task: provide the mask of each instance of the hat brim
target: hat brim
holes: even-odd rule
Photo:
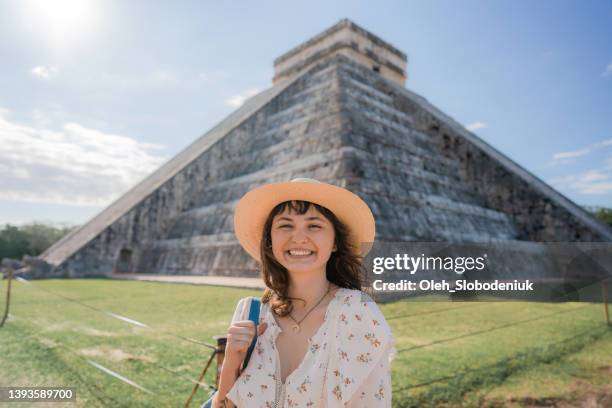
[[[260,244],[265,222],[270,213],[275,206],[285,201],[298,200],[308,201],[322,206],[332,211],[335,215],[349,230],[349,240],[358,255],[365,256],[371,247],[375,236],[375,220],[369,207],[359,196],[343,188],[322,182],[312,182],[292,181],[267,184],[249,191],[240,199],[235,210],[234,221],[235,234],[242,248],[260,263]]]

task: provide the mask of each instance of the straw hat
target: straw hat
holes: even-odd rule
[[[375,222],[371,211],[367,204],[359,197],[346,189],[309,178],[296,178],[288,182],[280,182],[263,185],[248,192],[241,198],[235,210],[234,221],[235,233],[242,247],[256,260],[260,262],[260,242],[262,238],[264,223],[274,207],[282,202],[294,200],[308,201],[322,206],[333,212],[337,218],[349,228],[349,240],[361,256],[365,256],[374,240],[375,232]]]

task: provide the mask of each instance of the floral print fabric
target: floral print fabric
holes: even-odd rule
[[[362,291],[340,288],[328,306],[323,323],[313,337],[309,339],[310,345],[301,363],[286,379],[284,385],[280,380],[280,364],[275,340],[281,331],[267,303],[261,306],[260,323],[267,322],[268,327],[263,335],[259,337],[249,363],[227,395],[239,408],[262,407],[302,407],[321,408],[344,407],[354,408],[369,407],[391,407],[390,363],[395,355],[395,343],[391,330],[375,302]],[[249,302],[247,297],[238,303],[232,321],[247,319]]]

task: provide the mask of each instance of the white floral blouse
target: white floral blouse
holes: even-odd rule
[[[376,303],[366,294],[358,290],[339,288],[328,306],[323,323],[313,337],[309,341],[310,345],[300,365],[286,379],[284,384],[281,380],[279,356],[276,347],[276,339],[281,330],[273,316],[268,304],[262,305],[260,323],[267,322],[269,327],[258,339],[247,368],[242,373],[226,396],[240,408],[262,407],[269,408],[304,407],[321,408],[344,407],[354,408],[391,407],[391,385],[390,364],[395,355],[395,342],[391,330]],[[240,300],[232,320],[248,320],[248,302],[244,298]]]

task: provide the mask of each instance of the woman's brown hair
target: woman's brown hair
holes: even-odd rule
[[[263,303],[270,302],[271,309],[278,316],[285,316],[293,310],[292,300],[299,299],[288,296],[289,277],[288,272],[275,258],[272,251],[271,227],[274,217],[287,209],[300,215],[304,214],[313,206],[326,218],[331,222],[334,228],[336,251],[332,252],[326,266],[326,277],[328,281],[340,287],[361,290],[363,279],[364,270],[361,257],[357,255],[356,249],[349,242],[349,229],[328,209],[317,204],[306,201],[295,200],[282,202],[272,209],[264,225],[260,249],[261,267],[262,277],[266,286],[262,298]]]

